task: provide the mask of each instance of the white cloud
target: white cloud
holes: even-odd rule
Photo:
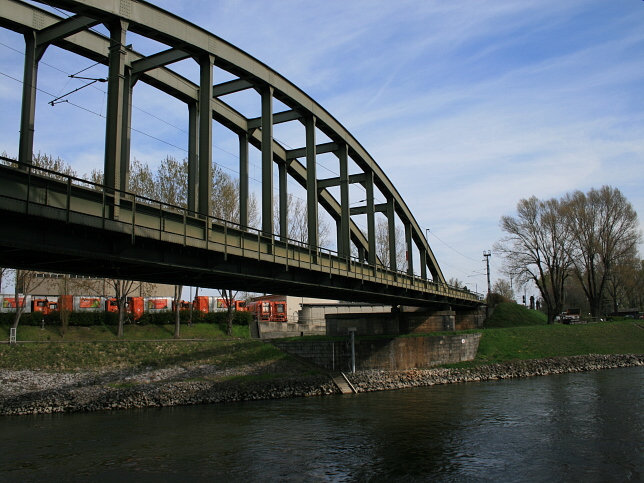
[[[533,195],[543,198],[559,196],[567,191],[609,184],[621,188],[643,218],[644,99],[640,93],[644,76],[641,2],[567,1],[543,0],[483,2],[353,1],[330,0],[325,2],[209,0],[179,2],[153,1],[242,48],[302,88],[339,120],[375,158],[404,198],[422,227],[431,227],[438,238],[429,240],[446,275],[463,279],[481,268],[480,253],[500,237],[499,216],[513,212],[518,200]],[[70,105],[46,106],[49,96],[39,93],[35,148],[68,159],[81,166],[102,167],[104,118]],[[185,157],[187,118],[185,107],[154,91],[136,85],[133,127],[146,134],[133,134],[132,154],[141,159],[161,160],[166,154]],[[91,65],[89,61],[51,47],[45,55],[40,71],[40,88],[59,96],[73,86],[65,75]],[[1,75],[0,151],[17,147],[20,84]],[[21,36],[0,30],[0,54],[0,72],[21,78],[21,68]],[[104,92],[89,87],[71,99],[84,108],[104,115]],[[216,137],[213,152],[234,170],[235,138]],[[283,126],[275,131],[293,147],[302,147],[302,130]],[[133,36],[135,47],[152,51],[161,47]],[[188,59],[176,67],[193,78],[196,71]],[[240,110],[258,110],[248,99],[239,99]]]

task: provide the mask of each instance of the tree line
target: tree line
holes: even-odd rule
[[[635,300],[633,296],[642,291],[642,279],[638,282],[637,272],[642,269],[642,262],[637,251],[637,246],[641,239],[637,214],[632,205],[616,187],[604,186],[598,189],[591,188],[586,194],[580,191],[570,192],[558,199],[539,200],[535,196],[518,201],[516,215],[501,217],[500,226],[506,235],[495,245],[495,250],[504,256],[505,272],[519,283],[533,282],[537,286],[550,324],[564,307],[566,290],[573,281],[580,287],[587,301],[591,316],[598,317],[606,312],[606,299],[613,298],[613,311],[617,311],[618,296],[631,292],[631,297],[623,300]],[[629,286],[628,276],[635,274],[635,290]]]

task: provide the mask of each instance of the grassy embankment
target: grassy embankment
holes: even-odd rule
[[[79,368],[120,367],[162,367],[174,365],[213,364],[223,367],[232,367],[255,363],[292,362],[294,367],[300,364],[267,343],[249,339],[247,326],[234,326],[236,337],[230,338],[215,324],[195,324],[182,327],[182,337],[186,339],[203,339],[195,341],[173,341],[174,326],[169,325],[125,326],[125,341],[118,341],[113,327],[98,326],[90,327],[70,327],[62,337],[59,327],[18,327],[18,340],[42,341],[47,343],[19,344],[15,346],[0,343],[0,368],[23,369],[72,370]],[[590,354],[644,354],[644,321],[627,320],[574,325],[547,325],[544,315],[515,304],[500,304],[489,321],[486,329],[466,332],[483,332],[476,361],[459,365],[474,365],[514,360]],[[8,326],[0,326],[0,334],[9,334]]]
[[[473,364],[500,362],[518,359],[535,359],[551,357],[591,354],[644,354],[644,321],[626,320],[572,325],[554,324],[548,325],[545,314],[511,303],[499,304],[488,319],[481,339],[477,356]]]
[[[289,357],[269,344],[249,339],[248,326],[233,326],[235,337],[227,337],[220,327],[215,324],[195,324],[181,327],[181,334],[184,340],[173,340],[174,326],[168,325],[126,326],[124,341],[116,337],[114,327],[101,326],[68,328],[63,338],[58,327],[32,327],[26,326],[18,328],[18,341],[38,341],[34,343],[21,343],[14,345],[0,344],[0,369],[24,369],[67,370],[100,368],[151,367],[166,367],[176,365],[214,364],[222,368],[243,366],[249,364],[279,362]],[[0,333],[6,338],[9,331],[8,326],[0,326]]]

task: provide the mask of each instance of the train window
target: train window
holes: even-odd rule
[[[279,313],[283,313],[285,312],[285,308],[284,304],[276,304],[276,312]]]

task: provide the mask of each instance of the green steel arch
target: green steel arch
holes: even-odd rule
[[[0,25],[24,34],[26,42],[25,67],[19,158],[22,163],[31,163],[38,62],[48,45],[55,45],[109,66],[105,162],[105,183],[107,188],[126,190],[129,164],[129,127],[133,86],[139,79],[186,103],[189,110],[189,209],[202,214],[210,213],[209,179],[212,162],[212,120],[238,134],[240,141],[240,226],[247,226],[248,181],[247,160],[249,143],[262,151],[262,232],[273,234],[273,167],[278,166],[280,183],[279,192],[280,220],[286,220],[286,175],[291,176],[307,190],[309,246],[317,246],[317,208],[321,205],[337,222],[337,247],[339,256],[349,257],[351,241],[371,264],[378,263],[376,256],[375,212],[383,212],[388,220],[392,267],[395,271],[395,215],[405,227],[405,241],[409,256],[408,271],[413,275],[412,256],[414,245],[420,255],[421,277],[427,280],[429,271],[434,282],[445,285],[445,279],[421,229],[401,196],[383,171],[358,141],[328,112],[302,91],[274,70],[233,45],[189,22],[144,1],[136,0],[49,0],[43,3],[75,13],[65,19],[18,0],[0,0]],[[250,120],[221,100],[221,96],[247,89],[254,89],[261,94],[261,116]],[[305,147],[288,150],[272,137],[274,123],[300,121],[306,128]],[[168,45],[170,49],[144,57],[126,45],[127,30]],[[316,154],[333,152],[339,158],[340,176],[321,180],[316,173]],[[171,63],[191,57],[200,65],[200,84],[196,85],[166,67]],[[349,207],[349,183],[361,183],[366,191],[366,205],[359,207]],[[215,84],[213,76],[214,65],[235,76],[236,80]],[[367,214],[367,235],[352,222],[351,215]],[[97,24],[103,24],[110,30],[110,39],[88,29]],[[272,107],[273,98],[289,107],[286,111],[274,113]],[[315,138],[317,128],[332,141],[317,145]],[[349,175],[347,165],[351,159],[363,172]],[[374,187],[387,199],[385,203],[375,204]],[[340,200],[336,199],[326,188],[340,186]],[[286,237],[286,223],[280,223],[280,236]]]

